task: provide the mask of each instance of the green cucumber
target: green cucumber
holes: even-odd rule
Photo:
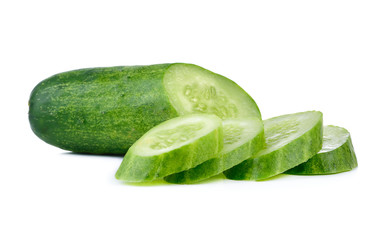
[[[340,127],[334,126],[329,125],[324,127],[323,134],[323,144],[322,148],[319,153],[314,156],[306,162],[299,165],[285,172],[286,174],[303,175],[307,175],[330,174],[343,172],[352,170],[358,166],[357,160],[352,143],[351,139],[350,134],[346,129]]]
[[[185,171],[170,175],[164,178],[167,182],[176,183],[194,183],[216,175],[257,154],[258,151],[262,149],[265,143],[264,138],[264,133],[262,121],[258,118],[246,118],[248,119],[226,120],[223,121],[224,138],[224,146],[223,151],[219,154],[220,156],[204,162],[194,168],[189,169]]]
[[[264,120],[264,132],[266,139],[266,145],[264,149],[258,153],[256,157],[246,160],[232,168],[223,173],[228,179],[241,180],[262,180],[282,173],[306,161],[317,153],[321,149],[322,145],[323,128],[322,121],[322,112],[310,111],[300,113],[284,115],[266,120]]]
[[[32,130],[40,138],[50,144],[69,151],[102,154],[125,154],[130,146],[151,128],[169,119],[189,113],[213,113],[223,119],[251,117],[261,118],[259,110],[255,103],[248,94],[232,81],[222,76],[192,64],[177,63],[143,66],[133,66],[81,69],[55,75],[39,83],[32,91],[29,102],[29,119]]]
[[[223,131],[221,119],[214,115],[208,114],[195,114],[191,115],[187,115],[168,120],[153,128],[145,134],[131,146],[124,158],[116,174],[116,179],[132,182],[139,182],[150,181],[164,177],[171,174],[192,168],[205,161],[218,155],[223,147]]]

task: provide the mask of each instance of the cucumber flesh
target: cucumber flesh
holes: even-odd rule
[[[206,114],[195,114],[178,117],[164,122],[153,128],[145,134],[137,141],[133,145],[128,151],[116,174],[116,179],[132,182],[136,182],[151,181],[178,172],[194,167],[203,162],[218,155],[223,147],[223,136],[222,123],[221,119],[214,115]]]
[[[346,129],[339,127],[330,125],[324,127],[323,134],[323,144],[322,148],[319,153],[314,156],[306,162],[299,165],[285,172],[285,173],[289,174],[300,175],[312,175],[331,174],[349,171],[353,169],[358,166],[357,160],[352,143],[351,139],[350,134]]]
[[[265,143],[264,138],[264,130],[262,122],[259,118],[249,118],[245,119],[223,120],[224,140],[224,144],[223,151],[219,154],[220,156],[204,162],[194,168],[189,169],[185,171],[170,175],[164,178],[167,182],[176,183],[194,183],[216,175],[257,154],[258,151],[262,149]]]
[[[249,117],[257,117],[261,119],[261,116],[256,104],[248,94],[234,82],[222,76],[192,64],[176,64],[171,66],[165,74],[164,79],[164,84],[172,104],[181,115],[189,113],[211,113],[216,115],[223,119],[230,119]]]
[[[284,172],[306,161],[318,152],[322,146],[322,133],[323,129],[322,120],[322,112],[311,111],[285,115],[269,119],[264,121],[264,131],[266,139],[266,147],[255,156],[224,172],[224,174],[228,179],[241,180],[260,180],[268,178]]]

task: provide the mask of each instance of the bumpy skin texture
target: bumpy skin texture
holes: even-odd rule
[[[266,154],[262,155],[246,160],[230,169],[224,172],[224,174],[228,179],[239,180],[261,180],[269,178],[284,172],[306,161],[316,154],[322,148],[323,124],[322,115],[320,112],[320,119],[310,130],[305,133],[284,146]],[[265,129],[265,133],[267,133],[267,129]]]
[[[174,150],[157,155],[151,156],[142,156],[136,155],[130,148],[125,156],[115,176],[119,180],[130,182],[145,182],[154,180],[165,177],[165,176],[192,168],[203,162],[216,156],[223,149],[223,134],[222,127],[221,125],[208,134],[200,138],[189,144],[183,146]]]
[[[321,151],[306,162],[289,170],[285,172],[286,174],[303,175],[316,175],[331,174],[343,172],[352,170],[358,166],[357,160],[349,133],[344,129],[347,133],[347,135],[344,143],[338,147],[334,149],[328,151]],[[325,127],[340,128],[335,126],[327,126]],[[332,137],[343,137],[341,136],[329,136]],[[324,145],[322,149],[323,150]]]
[[[172,183],[185,184],[189,184],[198,182],[219,174],[228,169],[253,156],[260,150],[262,149],[265,143],[264,136],[264,131],[260,131],[254,138],[233,150],[222,155],[222,156],[214,158],[204,162],[196,167],[189,169],[185,171],[170,175],[164,178],[166,181]]]
[[[100,154],[125,154],[130,146],[149,129],[162,122],[177,116],[175,109],[171,106],[163,85],[163,75],[170,64],[161,65],[118,67],[83,69],[57,74],[41,82],[32,91],[29,102],[29,118],[32,129],[37,136],[48,143],[66,150],[77,152]]]

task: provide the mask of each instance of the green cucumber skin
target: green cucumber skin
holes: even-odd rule
[[[29,119],[31,127],[34,133],[45,142],[63,149],[78,152],[100,154],[125,154],[131,145],[148,130],[162,122],[177,116],[177,113],[170,103],[163,85],[163,74],[171,64],[160,64],[162,65],[117,67],[83,69],[57,74],[39,83],[32,91],[29,102]]]
[[[184,184],[190,184],[198,182],[219,174],[228,169],[234,166],[256,154],[258,150],[263,148],[264,144],[265,144],[264,131],[259,134],[251,141],[245,143],[232,151],[229,152],[220,157],[213,158],[204,162],[197,166],[193,168],[174,174],[168,176],[164,178],[167,182],[171,183]],[[251,152],[251,148],[255,150],[255,152]]]
[[[179,63],[142,66],[127,66],[81,69],[57,74],[39,83],[32,91],[29,102],[29,120],[33,132],[44,141],[57,147],[75,152],[99,154],[125,154],[132,144],[151,128],[165,121],[180,115],[172,105],[164,85],[163,79],[166,71],[175,64],[188,65],[194,66],[211,73],[219,75],[201,67],[190,64]],[[255,103],[259,118],[261,119],[260,111]],[[240,88],[237,84],[228,79],[236,88]]]
[[[234,180],[263,180],[274,176],[284,172],[306,161],[319,152],[322,147],[323,127],[323,120],[322,117],[314,127],[304,134],[281,148],[264,155],[246,160],[230,169],[223,172],[226,178]]]
[[[299,165],[285,172],[286,174],[299,175],[316,175],[331,174],[343,172],[352,170],[358,166],[357,160],[354,149],[352,143],[351,137],[349,136],[347,141],[343,145],[336,149],[332,151],[328,152],[319,153],[314,156],[306,162]]]
[[[151,181],[162,178],[171,174],[183,171],[194,167],[209,159],[216,157],[223,147],[223,134],[222,127],[219,127],[207,135],[188,145],[186,145],[169,152],[163,153],[162,157],[156,156],[137,156],[129,150],[125,156],[115,176],[119,180],[130,182],[144,182]]]

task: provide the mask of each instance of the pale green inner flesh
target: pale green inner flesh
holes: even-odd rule
[[[229,152],[233,150],[254,138],[257,134],[263,130],[263,126],[262,121],[257,118],[247,118],[249,119],[237,120],[223,120],[224,142],[223,153]]]
[[[236,142],[240,141],[243,130],[240,126],[232,125],[228,125],[224,126],[224,144],[229,145],[236,143]]]
[[[319,121],[321,117],[321,113],[317,112],[301,112],[303,113],[290,114],[277,117],[269,119],[264,121],[264,126],[266,142],[266,148],[259,152],[258,156],[266,154],[282,147],[299,137],[305,133],[309,130]]]
[[[223,119],[248,117],[260,117],[260,114],[254,102],[243,90],[230,80],[224,77],[194,65],[186,64],[176,64],[169,68],[164,77],[164,84],[170,100],[172,104],[181,115],[189,113],[213,113]]]
[[[323,144],[322,148],[319,152],[319,153],[328,152],[336,149],[343,145],[348,139],[349,137],[349,132],[345,129],[340,127],[334,126],[325,126],[323,130]]]
[[[150,148],[157,150],[170,147],[177,144],[181,144],[185,142],[190,139],[195,137],[197,132],[203,128],[204,123],[197,123],[193,124],[188,124],[180,125],[177,130],[176,128],[161,130],[157,132],[154,133],[154,136],[152,144],[151,143]]]
[[[208,134],[221,125],[221,120],[217,117],[213,115],[189,115],[191,116],[178,117],[164,122],[150,130],[144,135],[131,147],[130,151],[133,151],[136,155],[147,156],[151,156],[161,154],[188,144],[203,136]]]

